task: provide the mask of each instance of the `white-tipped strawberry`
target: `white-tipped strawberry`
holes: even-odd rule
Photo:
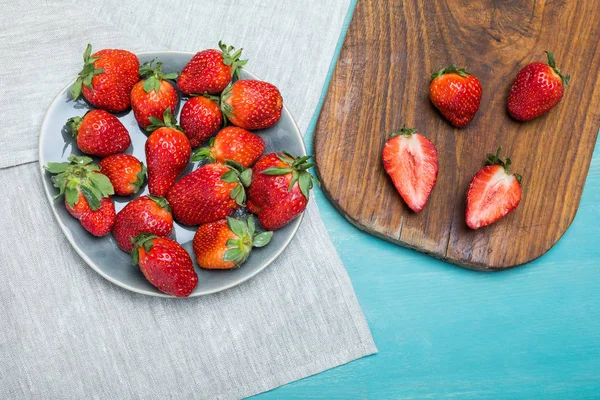
[[[432,142],[416,131],[416,129],[404,126],[400,131],[392,132],[383,149],[382,158],[385,170],[391,178],[396,188],[408,206],[415,212],[420,212],[425,206],[436,182],[438,170],[438,162],[437,151]]]
[[[504,161],[499,158],[501,146],[495,154],[487,154],[487,166],[482,169],[475,175],[470,184],[467,195],[466,220],[467,225],[473,229],[477,229],[492,224],[512,211],[518,206],[522,196],[521,175],[514,173],[510,173],[511,160],[507,157]]]

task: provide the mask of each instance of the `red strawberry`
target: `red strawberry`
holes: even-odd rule
[[[438,170],[438,162],[437,151],[433,143],[419,133],[415,129],[404,126],[400,131],[391,133],[388,140],[383,149],[382,158],[385,170],[392,179],[394,185],[408,206],[415,212],[420,212],[425,206],[436,182]]]
[[[135,238],[135,245],[132,255],[133,263],[139,265],[141,271],[148,281],[158,289],[163,292],[178,297],[187,297],[192,293],[196,286],[198,281],[198,277],[194,269],[192,261],[189,255],[181,245],[172,239],[161,237],[157,237],[151,234],[144,233],[139,235]]]
[[[139,80],[139,61],[136,55],[126,50],[109,49],[103,50],[91,55],[92,48],[89,43],[84,53],[84,66],[71,90],[72,99],[76,100],[82,94],[89,103],[95,107],[111,112],[120,112],[130,108],[130,93],[133,87]]]
[[[55,187],[59,189],[59,194],[55,198],[64,195],[66,208],[72,216],[79,220],[81,224],[87,231],[96,236],[102,236],[110,232],[114,224],[116,215],[114,205],[110,197],[113,193],[113,188],[108,178],[99,172],[99,167],[91,163],[92,159],[88,157],[78,157],[70,154],[69,162],[57,163],[50,162],[44,168],[54,175],[51,179]]]
[[[259,222],[265,229],[272,231],[282,227],[304,211],[308,202],[309,192],[313,185],[313,180],[317,181],[307,170],[314,164],[307,161],[311,156],[299,157],[295,158],[287,152],[281,153],[270,153],[260,158],[253,168],[253,179],[248,191],[248,198],[247,207],[249,211],[257,215]]]
[[[122,196],[129,196],[137,193],[144,183],[146,175],[146,166],[134,156],[127,154],[117,154],[105,158],[100,161],[99,165],[101,172],[109,178],[116,194]]]
[[[178,96],[177,92],[171,84],[167,80],[176,78],[178,73],[172,73],[166,74],[162,72],[162,63],[158,62],[153,67],[153,60],[142,65],[140,69],[140,75],[147,78],[136,83],[130,92],[131,104],[136,120],[143,129],[151,125],[150,116],[161,120],[166,109],[175,110],[178,103]]]
[[[454,64],[431,75],[430,94],[430,99],[434,105],[453,126],[458,127],[463,127],[472,121],[479,108],[482,95],[482,88],[479,80],[464,69],[457,69]]]
[[[253,247],[264,247],[271,239],[273,232],[263,232],[257,233],[255,229],[254,217],[250,215],[246,221],[235,219],[229,217],[210,223],[202,225],[198,228],[193,241],[194,252],[199,266],[206,269],[230,269],[234,267],[238,267],[246,261]]]
[[[527,121],[537,117],[547,112],[560,102],[564,93],[564,87],[568,85],[570,80],[570,75],[563,76],[559,68],[556,67],[554,56],[552,52],[546,51],[548,58],[548,64],[540,62],[535,62],[528,65],[521,69],[517,75],[512,85],[508,101],[508,111],[513,118],[520,121]]]
[[[211,162],[225,163],[226,160],[231,160],[237,162],[248,169],[262,154],[265,148],[265,142],[261,137],[241,128],[235,127],[226,127],[220,131],[210,142],[208,147],[204,147],[197,150],[193,155],[192,160],[197,161],[207,159]]]
[[[240,80],[225,89],[221,97],[221,104],[223,113],[228,120],[234,125],[249,130],[254,130],[267,128],[272,126],[280,119],[283,105],[283,100],[279,91],[275,86],[267,82],[255,80]]]
[[[202,96],[197,96],[189,99],[182,108],[180,118],[180,123],[186,135],[189,139],[192,147],[197,147],[207,140],[217,132],[223,123],[222,113],[219,107],[214,101]]]
[[[252,173],[251,169],[245,169],[240,165],[229,160],[226,165],[216,163],[206,164],[182,178],[172,186],[167,195],[167,199],[171,206],[175,220],[184,225],[197,225],[216,221],[232,214],[237,207],[245,204],[246,196],[244,186],[248,186],[251,180]]]
[[[123,152],[128,148],[131,143],[131,139],[127,130],[117,117],[103,110],[90,110],[82,117],[73,117],[68,120],[66,124],[77,141],[78,148],[83,152],[87,154],[103,157]]]
[[[145,150],[148,174],[148,185],[150,194],[163,197],[165,196],[169,188],[174,184],[178,177],[185,169],[189,161],[191,152],[191,147],[189,141],[176,122],[168,108],[163,116],[164,122],[150,116],[153,124],[146,129],[157,129],[147,138],[145,146]]]
[[[188,95],[195,94],[220,94],[230,82],[234,75],[239,78],[239,68],[245,65],[248,60],[240,60],[242,49],[237,50],[233,54],[234,47],[228,46],[219,41],[219,47],[221,51],[211,49],[198,52],[183,68],[177,82],[179,87],[182,92]]]
[[[149,233],[161,237],[170,235],[173,228],[173,219],[168,202],[163,197],[147,196],[142,196],[131,201],[117,214],[115,224],[112,231],[119,247],[126,252],[131,252],[134,246],[132,240],[138,235],[142,233]]]
[[[509,170],[511,163],[510,157],[504,161],[499,158],[501,148],[498,148],[496,154],[487,154],[487,166],[482,169],[475,175],[470,184],[467,194],[466,221],[467,225],[474,230],[491,224],[505,216],[517,207],[521,199],[522,193],[521,181],[522,179],[521,175],[515,173],[511,174]]]

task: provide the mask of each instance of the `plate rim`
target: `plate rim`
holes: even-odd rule
[[[55,208],[54,197],[50,192],[45,180],[45,169],[43,168],[42,151],[44,139],[43,132],[49,129],[48,124],[49,111],[55,106],[58,101],[62,100],[62,96],[68,92],[70,88],[75,82],[76,79],[72,79],[67,86],[62,88],[50,103],[47,108],[40,126],[40,133],[38,143],[38,162],[40,170],[42,183],[53,214],[60,228],[72,247],[85,262],[90,267],[102,277],[112,283],[120,287],[136,293],[157,297],[181,299],[185,299],[218,293],[230,289],[243,283],[249,280],[272,264],[283,252],[289,245],[296,235],[304,216],[305,210],[294,220],[295,225],[291,235],[284,243],[280,250],[278,251],[265,262],[262,267],[258,268],[249,275],[237,281],[218,289],[198,292],[193,292],[190,296],[182,298],[160,292],[154,292],[142,289],[138,289],[116,279],[105,273],[90,259],[86,253],[75,244],[65,226],[61,221]],[[158,56],[168,54],[187,55],[192,57],[197,53],[185,51],[166,50],[164,51],[146,51],[134,53],[137,56]],[[284,103],[283,108],[290,117],[293,125],[293,134],[295,134],[302,144],[302,156],[308,155],[305,142],[300,130],[293,116]],[[244,72],[248,74],[251,79],[261,80],[255,75],[244,67]]]

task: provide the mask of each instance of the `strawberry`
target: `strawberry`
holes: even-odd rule
[[[153,67],[154,60],[143,64],[139,71],[140,75],[147,78],[141,80],[134,85],[130,93],[131,103],[135,118],[141,127],[145,128],[151,124],[150,117],[161,119],[166,109],[176,110],[178,102],[178,95],[176,90],[167,80],[176,78],[178,73],[170,73],[166,74],[162,72],[162,63],[158,62]]]
[[[383,148],[382,157],[384,168],[393,181],[394,185],[408,206],[415,212],[420,212],[425,206],[436,182],[438,171],[438,162],[437,151],[432,142],[416,131],[416,129],[403,126],[400,131],[392,132]]]
[[[213,101],[203,96],[197,96],[189,99],[182,108],[180,118],[180,123],[186,135],[189,139],[192,147],[197,147],[207,140],[217,132],[223,123],[222,113],[218,105]]]
[[[520,174],[510,173],[511,160],[508,158],[504,161],[499,158],[501,148],[498,148],[496,154],[487,154],[487,166],[480,170],[474,177],[469,186],[467,194],[466,221],[467,225],[474,230],[491,224],[505,216],[516,208],[521,200],[522,192],[521,182],[522,178]]]
[[[146,175],[146,166],[134,156],[127,154],[116,154],[105,158],[99,162],[100,171],[109,178],[116,194],[122,196],[130,196],[138,192],[141,187],[144,183]]]
[[[184,248],[177,242],[169,238],[161,237],[146,233],[142,233],[134,239],[135,243],[132,253],[132,258],[133,264],[137,264],[143,274],[149,282],[162,292],[178,297],[187,297],[192,293],[196,286],[198,281],[198,277],[194,269],[191,258]]]
[[[59,191],[55,198],[65,195],[65,205],[69,213],[78,220],[87,231],[96,236],[102,236],[110,232],[114,224],[116,215],[114,205],[110,197],[115,192],[109,179],[99,171],[98,165],[91,164],[92,159],[84,156],[80,157],[73,155],[69,155],[68,162],[56,163],[50,162],[44,168],[54,175],[51,179],[54,185]]]
[[[244,129],[232,126],[223,129],[213,138],[209,141],[209,147],[204,147],[197,150],[192,157],[192,161],[199,161],[207,159],[211,162],[225,163],[226,160],[231,160],[237,162],[246,168],[250,167],[263,154],[265,147],[265,142],[261,137],[250,132]]]
[[[73,100],[78,99],[81,94],[93,106],[114,113],[124,111],[130,107],[130,93],[133,87],[139,80],[139,61],[136,55],[126,50],[110,49],[102,50],[91,55],[92,48],[89,43],[84,53],[84,66],[77,79],[70,89]]]
[[[304,211],[308,202],[310,189],[313,185],[313,180],[317,181],[307,170],[314,164],[307,161],[313,156],[294,157],[288,153],[270,153],[260,158],[254,166],[252,171],[253,179],[248,191],[247,209],[257,215],[259,222],[265,229],[272,231],[282,227]]]
[[[171,206],[175,220],[184,225],[195,225],[208,223],[216,221],[232,214],[237,207],[245,204],[246,196],[244,187],[249,186],[253,170],[247,169],[232,161],[228,160],[226,164],[213,163],[204,165],[182,178],[172,186],[167,195],[167,199]]]
[[[127,130],[117,117],[103,110],[90,110],[82,117],[73,117],[68,120],[66,124],[74,137],[76,137],[77,147],[84,153],[104,157],[123,152],[130,146],[131,142],[130,136]]]
[[[234,125],[249,130],[254,130],[267,128],[272,126],[280,119],[283,105],[283,100],[279,91],[275,86],[267,82],[255,80],[239,80],[226,88],[221,96],[221,105],[224,116]]]
[[[178,177],[185,169],[189,161],[191,152],[191,147],[189,141],[179,126],[176,125],[176,121],[168,107],[163,116],[163,121],[150,117],[153,124],[148,127],[147,130],[155,129],[146,141],[145,150],[148,174],[148,185],[150,194],[163,197],[165,196],[169,188],[174,184]]]
[[[560,70],[556,65],[553,53],[547,50],[548,63],[537,62],[531,63],[520,70],[513,83],[509,94],[508,103],[508,111],[513,118],[520,121],[527,121],[537,117],[547,112],[560,102],[564,93],[564,87],[568,85],[570,81],[570,75],[563,75]]]
[[[127,252],[131,252],[134,246],[132,240],[138,235],[142,233],[150,233],[160,237],[169,236],[173,228],[173,219],[169,205],[165,198],[148,195],[137,198],[130,202],[117,214],[115,223],[112,232],[117,242],[118,247]]]
[[[455,65],[451,65],[442,69],[436,73],[432,74],[430,86],[430,98],[433,104],[452,125],[456,127],[463,127],[472,121],[479,108],[482,95],[482,88],[479,80],[464,69],[457,69]]]
[[[233,76],[239,77],[239,68],[245,65],[248,60],[240,60],[242,49],[235,51],[234,47],[219,42],[220,51],[211,49],[198,52],[183,68],[177,82],[178,86],[182,92],[188,95],[195,94],[220,94],[231,81]]]
[[[273,232],[256,232],[254,219],[251,214],[246,221],[236,219],[228,217],[214,222],[202,225],[199,227],[194,237],[193,244],[194,252],[199,266],[206,269],[230,269],[234,267],[238,267],[246,261],[253,247],[264,247],[271,239]]]

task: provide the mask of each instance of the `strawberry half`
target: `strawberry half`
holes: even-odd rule
[[[482,95],[482,89],[480,81],[474,76],[467,72],[465,68],[459,69],[454,65],[449,66],[431,75],[430,92],[430,98],[433,104],[452,125],[456,127],[463,127],[472,121],[479,108]]]
[[[221,96],[221,108],[225,117],[234,125],[249,130],[265,129],[272,126],[277,123],[281,116],[283,104],[283,100],[279,91],[275,86],[267,82],[255,80],[238,80],[224,90]]]
[[[182,108],[180,116],[180,124],[189,140],[192,147],[196,147],[202,144],[217,132],[223,123],[222,113],[217,103],[206,97],[202,96],[196,96],[189,99]]]
[[[65,195],[65,205],[70,214],[77,219],[87,231],[96,236],[102,236],[108,233],[112,229],[116,216],[114,205],[110,197],[114,192],[113,187],[109,179],[99,171],[98,165],[91,164],[92,159],[84,156],[80,157],[73,155],[69,155],[68,162],[56,163],[50,162],[44,168],[54,175],[51,179],[54,185],[59,191],[55,198]]]
[[[246,261],[253,247],[262,247],[269,243],[274,232],[257,232],[255,225],[254,218],[251,214],[246,221],[236,219],[228,217],[214,222],[202,225],[199,227],[194,237],[193,244],[194,252],[199,266],[206,269],[229,269],[238,267]]]
[[[91,54],[92,48],[89,43],[83,55],[84,66],[77,79],[71,88],[71,96],[75,100],[82,94],[87,101],[95,107],[114,113],[124,111],[130,107],[130,93],[133,87],[139,80],[139,61],[136,55],[126,50],[112,49],[107,49]]]
[[[131,145],[131,139],[129,133],[125,127],[117,117],[103,110],[90,110],[82,117],[73,117],[68,120],[66,124],[74,137],[76,137],[77,146],[83,153],[103,157],[123,152]]]
[[[536,62],[530,64],[521,69],[517,75],[512,85],[508,100],[508,111],[513,118],[520,121],[527,121],[542,115],[550,110],[560,102],[564,93],[564,87],[568,85],[570,81],[570,76],[562,74],[560,70],[556,65],[554,56],[552,52],[546,51],[548,58],[548,63]]]
[[[504,161],[499,158],[501,146],[495,154],[487,154],[487,166],[482,169],[475,175],[470,184],[467,194],[466,221],[467,225],[474,230],[491,224],[505,216],[516,208],[521,200],[522,192],[521,182],[522,178],[520,174],[510,173],[511,160],[508,158]]]
[[[213,138],[209,141],[209,147],[204,147],[197,150],[192,157],[192,161],[200,161],[206,159],[211,162],[215,162],[225,163],[226,160],[231,160],[237,162],[247,168],[254,164],[264,151],[265,147],[265,142],[261,137],[251,132],[244,129],[232,126],[223,129]]]
[[[162,119],[166,109],[175,110],[178,104],[178,93],[168,80],[177,78],[178,73],[162,73],[162,62],[157,62],[155,66],[153,64],[155,60],[143,64],[140,68],[139,72],[141,76],[146,78],[135,84],[131,91],[131,104],[136,120],[143,129],[152,124],[150,117],[158,119]]]
[[[413,211],[420,212],[425,206],[437,180],[438,168],[438,159],[436,147],[426,138],[414,129],[404,126],[401,130],[390,134],[389,139],[384,146],[382,156],[384,168],[393,181],[394,185],[406,203]]]
[[[134,156],[127,154],[116,154],[105,158],[100,161],[99,165],[101,172],[109,178],[116,194],[122,196],[130,196],[138,192],[145,181],[146,175],[146,166]]]
[[[191,258],[185,249],[178,243],[172,239],[161,237],[157,237],[151,234],[144,233],[139,235],[134,239],[135,243],[132,253],[132,260],[134,265],[137,264],[143,274],[149,282],[162,292],[178,297],[187,297],[192,293],[196,286],[198,281],[198,277],[194,269]]]

